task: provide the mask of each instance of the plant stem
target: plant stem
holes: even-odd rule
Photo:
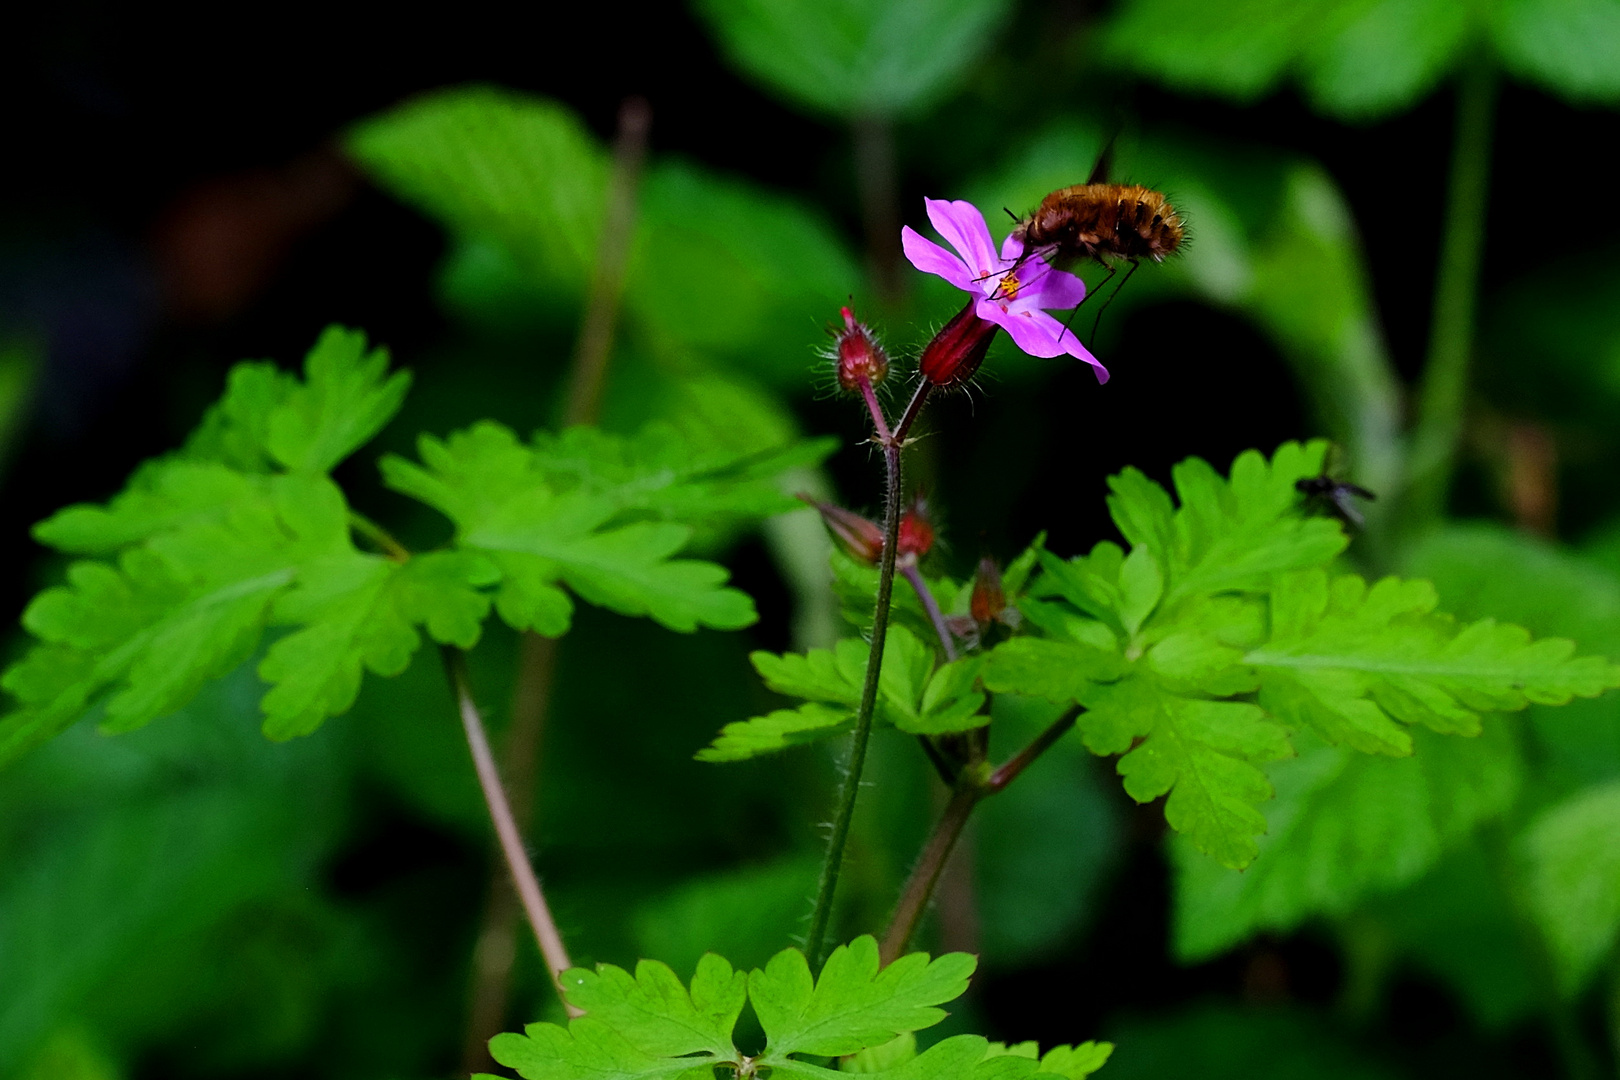
[[[874,389],[869,378],[861,376],[858,381],[858,386],[873,422],[878,442],[882,444],[892,440],[892,435],[886,418],[876,397]]]
[[[1073,727],[1081,711],[1078,706],[1069,710],[1045,729],[1022,750],[1001,766],[992,771],[984,784],[993,793],[1003,790],[1039,757]]]
[[[893,441],[883,447],[887,478],[884,523],[884,541],[865,679],[840,795],[820,876],[805,949],[812,970],[819,970],[834,896],[857,798],[873,721],[891,603],[900,514],[902,476],[899,444]]]
[[[947,662],[954,661],[958,658],[953,638],[936,601],[915,562],[912,561],[900,568],[900,572],[912,586],[931,621],[947,658]]]
[[[1473,346],[1486,218],[1497,75],[1488,58],[1481,54],[1462,73],[1457,90],[1457,115],[1446,214],[1432,318],[1430,342],[1419,396],[1417,422],[1413,437],[1404,523],[1407,534],[1433,524],[1443,513],[1451,473],[1463,428],[1469,363]]]
[[[514,885],[560,997],[562,992],[558,976],[573,966],[528,857],[497,768],[480,712],[472,697],[463,652],[445,645],[442,652],[447,673],[453,688],[471,754],[489,812]],[[583,1015],[563,999],[571,1016]]]
[[[380,525],[356,511],[350,510],[348,516],[350,528],[353,532],[369,541],[375,546],[389,559],[397,563],[404,563],[410,559],[411,553],[390,533]]]
[[[645,99],[631,96],[621,106],[600,242],[574,358],[572,380],[563,426],[592,422],[598,413],[624,286],[624,281],[635,223],[637,191],[646,151],[652,113]]]
[[[1081,709],[1077,707],[1068,711],[1000,767],[991,770],[982,767],[966,769],[958,779],[950,800],[927,840],[903,888],[894,913],[880,945],[880,959],[886,964],[899,957],[912,937],[951,854],[975,806],[982,800],[1003,790],[1074,726]]]
[[[600,411],[633,237],[639,183],[647,148],[651,116],[646,100],[633,96],[622,103],[597,258],[581,320],[563,421],[565,427],[594,422]],[[509,730],[503,756],[511,788],[512,818],[526,829],[531,823],[540,752],[552,694],[559,642],[532,632],[521,635]],[[497,866],[492,874],[475,955],[463,1071],[479,1072],[488,1066],[487,1040],[505,1025],[514,950],[506,944],[515,938],[516,907]]]
[[[900,896],[895,912],[880,944],[880,962],[886,965],[899,957],[909,941],[973,809],[988,793],[970,773],[965,772],[958,782],[946,807],[926,841]]]
[[[804,947],[812,969],[820,968],[835,893],[858,794],[872,726],[889,617],[896,564],[902,492],[901,452],[906,432],[916,420],[932,389],[931,383],[920,381],[900,422],[881,444],[886,468],[884,536],[867,667],[844,777],[818,882],[815,902]]]

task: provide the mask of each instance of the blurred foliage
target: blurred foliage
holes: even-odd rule
[[[774,91],[806,106],[844,117],[908,114],[938,102],[985,51],[1009,13],[1009,0],[769,0],[700,0],[696,7],[710,23],[733,62]]]
[[[1249,0],[1217,8],[1191,0],[1126,0],[1105,30],[1105,53],[1116,63],[1181,89],[1208,92],[1239,101],[1252,101],[1274,90],[1289,75],[1299,79],[1314,109],[1349,120],[1370,121],[1410,108],[1456,69],[1486,54],[1512,74],[1576,102],[1620,100],[1620,72],[1613,60],[1620,52],[1620,10],[1606,0],[1354,0]]]

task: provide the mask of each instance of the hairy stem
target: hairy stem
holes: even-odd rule
[[[885,965],[902,954],[914,933],[953,850],[975,807],[982,800],[1003,790],[1074,726],[1080,711],[1077,707],[1068,711],[1004,764],[996,769],[969,768],[958,778],[950,800],[927,840],[902,890],[893,916],[880,944],[880,957]]]
[[[597,257],[579,329],[563,423],[564,427],[594,422],[600,410],[634,232],[638,188],[648,142],[652,114],[645,100],[635,96],[622,103]],[[528,631],[521,638],[510,725],[503,756],[511,788],[513,819],[526,829],[531,824],[540,753],[552,695],[558,641]],[[515,937],[516,907],[497,866],[490,883],[474,961],[463,1071],[476,1073],[488,1066],[487,1040],[504,1026],[508,1006],[514,950],[508,945]]]
[[[498,771],[479,709],[473,699],[467,676],[464,653],[446,645],[442,653],[482,791],[515,887],[539,947],[561,997],[560,974],[573,966],[531,864]],[[582,1015],[581,1011],[568,1006],[570,1015]]]
[[[920,381],[901,420],[881,443],[886,471],[884,538],[866,674],[844,778],[817,887],[815,902],[805,941],[805,951],[813,970],[820,967],[837,884],[856,803],[871,731],[887,631],[895,571],[902,495],[901,453],[905,436],[928,400],[932,387],[929,382]]]
[[[1029,744],[1001,766],[992,771],[984,784],[992,793],[1001,791],[1074,726],[1081,710],[1076,707],[1069,710],[1045,729]]]
[[[911,938],[950,856],[974,808],[988,793],[976,779],[965,773],[959,780],[945,809],[930,834],[902,891],[893,916],[880,944],[880,961],[887,965],[900,956]]]
[[[892,436],[887,420],[878,401],[870,379],[862,375],[858,380],[858,386],[873,422],[878,442],[882,444],[891,440]]]
[[[1420,393],[1409,470],[1410,482],[1405,501],[1405,528],[1408,533],[1430,525],[1442,515],[1457,448],[1462,434],[1470,356],[1473,349],[1485,228],[1497,75],[1483,55],[1465,68],[1458,85],[1457,115],[1446,214],[1427,357]]]
[[[958,659],[953,638],[936,601],[914,560],[900,568],[900,572],[912,586],[931,621],[942,646],[948,662]]]
[[[884,541],[865,679],[842,786],[817,887],[815,902],[804,948],[813,970],[819,969],[835,892],[852,820],[869,743],[886,638],[895,569],[901,501],[901,471],[900,448],[896,441],[883,447],[887,476],[884,523]]]

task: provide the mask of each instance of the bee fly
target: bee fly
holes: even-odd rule
[[[1185,223],[1163,193],[1140,185],[1104,182],[1112,155],[1112,143],[1101,155],[1087,183],[1068,186],[1048,193],[1031,216],[1019,220],[1013,234],[1023,241],[1025,257],[1038,252],[1050,265],[1061,269],[1089,259],[1108,269],[1098,289],[1115,275],[1120,261],[1130,264],[1125,276],[1102,307],[1106,308],[1144,258],[1160,263],[1179,249],[1185,238]]]

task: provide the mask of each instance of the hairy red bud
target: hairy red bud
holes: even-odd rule
[[[1006,599],[998,566],[993,559],[986,557],[979,564],[970,599],[970,612],[974,621],[982,626],[986,625],[1000,617],[1006,608]]]
[[[919,495],[902,514],[898,530],[897,550],[900,556],[910,555],[919,559],[927,555],[935,540],[935,531],[927,510],[926,500]]]
[[[940,330],[924,349],[919,366],[924,378],[938,387],[946,388],[958,385],[972,378],[978,369],[998,328],[996,324],[980,318],[976,313],[976,301],[971,301]]]
[[[887,355],[869,328],[857,320],[849,307],[843,307],[841,312],[845,328],[836,334],[836,351],[837,377],[839,384],[845,391],[858,392],[863,381],[873,386],[879,384],[887,374],[889,365]]]
[[[879,525],[849,510],[816,499],[805,493],[798,493],[798,498],[817,509],[833,538],[850,557],[868,565],[875,565],[880,559],[884,538],[882,530]]]

